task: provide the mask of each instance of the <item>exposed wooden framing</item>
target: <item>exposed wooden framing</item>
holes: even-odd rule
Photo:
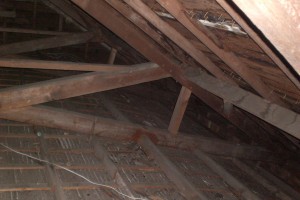
[[[191,81],[184,75],[184,71],[180,67],[180,65],[173,60],[161,50],[158,46],[153,43],[153,41],[146,36],[147,30],[141,31],[128,21],[120,16],[119,13],[114,10],[102,1],[97,1],[93,0],[87,1],[72,0],[73,2],[86,11],[92,16],[132,46],[149,59],[157,63],[166,70],[178,81],[183,85],[188,88],[205,103],[232,123],[250,136],[257,135],[257,130],[261,128],[255,123],[247,118],[242,112],[235,108],[231,112],[230,114],[224,114],[223,109],[223,101],[212,94],[203,89],[198,85]],[[257,109],[252,104],[249,108]],[[102,10],[101,14],[98,10]]]
[[[108,64],[113,64],[115,60],[117,53],[117,49],[113,48],[111,48],[111,50],[108,60]]]
[[[147,64],[142,64],[135,68],[126,69],[116,72],[107,73],[97,72],[93,72],[50,80],[26,85],[18,86],[0,90],[0,110],[5,110],[7,111],[11,109],[25,107],[31,105],[38,104],[50,101],[73,97],[118,88],[137,84],[161,79],[170,76],[161,69],[155,64],[149,63]]]
[[[147,22],[144,18],[135,12],[132,12],[132,9],[125,4],[120,2],[121,1],[116,1],[106,0],[107,3],[111,5],[115,9],[141,29],[146,33],[151,36],[151,37],[157,44],[162,46],[169,54],[173,56],[177,59],[181,61],[182,63],[186,63],[190,66],[196,66],[199,64],[195,62],[197,61],[190,61],[190,60],[186,58],[185,52],[179,47],[174,44],[171,40],[169,40],[161,34],[154,29],[152,25]]]
[[[195,46],[188,40],[183,36],[174,28],[164,21],[156,14],[146,5],[140,0],[130,1],[132,0],[125,0],[126,4],[127,3],[142,16],[145,18],[157,28],[184,50],[190,55],[206,69],[212,74],[222,80],[232,83],[235,83],[223,73],[221,69],[216,66],[212,61],[199,50],[195,48]]]
[[[7,18],[15,18],[16,16],[16,12],[15,11],[11,11],[1,10],[0,13],[0,17]]]
[[[214,53],[221,59],[235,72],[240,76],[263,97],[271,101],[280,105],[286,105],[282,101],[276,94],[272,93],[272,90],[263,82],[261,78],[257,75],[248,67],[246,63],[239,59],[234,53],[224,49],[223,45],[221,41],[219,41],[220,45],[219,45],[212,40],[207,33],[207,31],[203,31],[205,28],[200,24],[195,24],[188,18],[184,12],[184,9],[180,3],[176,0],[155,0],[162,6],[173,16],[185,27],[194,35]],[[140,8],[140,13],[145,13],[146,11]],[[197,25],[201,27],[199,29]]]
[[[183,85],[188,88],[197,96],[208,105],[236,126],[246,133],[256,135],[259,127],[258,125],[250,120],[241,112],[235,108],[228,114],[224,114],[223,109],[223,101],[217,98],[209,92],[210,90],[206,90],[196,83],[197,79],[202,79],[199,76],[193,79],[196,81],[191,81],[191,78],[186,76],[177,63],[169,57],[141,31],[137,29],[134,25],[130,23],[102,1],[97,1],[93,0],[87,1],[72,0],[73,2],[86,11],[92,16],[140,52],[150,60],[157,63],[166,70],[178,81]],[[266,105],[266,104],[270,105],[266,101],[239,88],[235,87],[238,90],[260,99],[257,103],[249,103],[246,108],[236,105],[237,106],[255,115],[259,115],[261,119],[265,120],[265,118],[262,114],[257,112],[257,108],[262,104]],[[246,119],[247,124],[251,124],[250,128],[246,126],[244,122]],[[224,96],[217,93],[213,93],[217,96],[223,97]],[[275,125],[273,121],[267,120],[271,123]],[[290,113],[294,113],[291,111],[285,110]],[[227,101],[231,102],[227,97]],[[281,117],[280,113],[277,117]],[[98,12],[99,9],[103,12]],[[286,114],[282,115],[286,117]],[[223,90],[228,90],[224,88]]]
[[[118,166],[115,165],[111,160],[108,153],[105,149],[100,143],[94,142],[94,149],[96,157],[102,161],[106,170],[108,170],[108,172],[112,178],[114,178],[119,190],[120,190],[124,193],[129,196],[134,197],[136,196],[132,190],[131,192],[130,184],[127,180],[123,178],[119,171]]]
[[[54,193],[55,196],[57,200],[67,200],[67,199],[62,188],[62,184],[54,168],[48,164],[45,164],[47,176],[48,176],[49,184],[50,184],[49,186],[53,189]],[[45,140],[43,135],[42,134],[40,138],[39,136],[40,148],[41,159],[48,160],[47,157],[48,147],[46,140]]]
[[[275,47],[287,60],[292,66],[296,72],[300,75],[300,41],[299,37],[300,33],[299,27],[300,13],[299,1],[295,0],[266,0],[262,1],[258,0],[248,1],[246,2],[242,0],[232,0],[245,14],[251,21],[265,36]]]
[[[154,159],[167,176],[178,188],[181,191],[182,195],[191,200],[196,199],[206,200],[209,199],[205,197],[205,195],[200,192],[193,184],[189,182],[186,178],[177,168],[159,149],[146,135],[141,135],[141,136],[138,140],[138,142],[146,153]]]
[[[252,160],[257,160],[277,162],[281,159],[289,159],[285,156],[280,156],[260,147],[256,147],[248,145],[230,143],[225,141],[197,136],[189,136],[183,133],[173,136],[166,130],[157,129],[149,127],[145,127],[140,125],[89,115],[43,106],[34,106],[7,113],[1,113],[0,117],[4,119],[12,120],[36,125],[62,129],[87,134],[96,134],[105,137],[123,140],[129,140],[134,137],[137,131],[152,133],[157,138],[160,145],[170,146],[179,148],[190,149],[198,148],[207,153],[230,157],[241,158]]]
[[[179,130],[186,108],[188,104],[189,99],[191,95],[191,91],[183,86],[182,86],[174,111],[168,128],[169,132],[173,134],[177,134]]]
[[[259,183],[270,191],[277,197],[280,199],[285,200],[292,200],[292,198],[286,194],[281,191],[281,189],[277,189],[281,187],[278,187],[274,186],[274,183],[269,181],[260,175],[253,169],[246,164],[241,161],[234,159],[233,160],[234,164],[240,168],[241,170],[245,172]]]
[[[261,198],[260,198],[255,194],[240,181],[237,179],[232,175],[225,169],[215,161],[207,155],[199,150],[195,150],[195,155],[201,160],[210,168],[221,177],[232,187],[237,191],[246,199],[257,200],[261,200]]]
[[[84,33],[78,33],[59,36],[49,37],[51,38],[36,39],[36,40],[20,42],[3,45],[0,46],[0,56],[29,52],[46,49],[60,47],[84,43],[91,39],[100,33],[90,32],[86,32]]]
[[[61,70],[82,71],[88,72],[89,71],[109,72],[118,71],[126,69],[133,69],[138,66],[115,65],[109,64],[103,64],[81,63],[70,62],[58,61],[48,61],[42,60],[20,59],[16,59],[0,58],[0,66],[2,67],[15,68],[38,69],[42,69]]]
[[[16,28],[0,27],[0,32],[18,33],[32,34],[45,35],[66,35],[71,33],[65,32],[52,31],[38,30],[28,29]]]
[[[240,15],[240,14],[229,5],[227,1],[223,0],[216,0],[229,14],[248,34],[264,51],[274,62],[300,90],[300,84],[299,79],[296,78],[290,71],[287,67],[278,57],[273,51],[261,38]]]

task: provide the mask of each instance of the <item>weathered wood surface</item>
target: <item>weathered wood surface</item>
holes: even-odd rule
[[[300,2],[297,0],[254,0],[250,1],[238,0],[233,0],[234,3],[240,8],[251,21],[265,36],[274,46],[287,60],[292,66],[296,72],[300,75],[300,36]]]
[[[170,76],[161,69],[160,69],[158,65],[151,63],[146,63],[135,67],[135,68],[126,69],[115,72],[106,73],[98,72],[85,73],[83,74],[60,78],[47,81],[12,87],[0,90],[0,110],[7,111],[11,109],[24,107],[41,103],[83,95],[118,88],[137,84],[157,80]]]
[[[191,91],[183,86],[182,87],[179,96],[177,100],[175,108],[172,115],[168,129],[170,133],[175,134],[177,134],[179,130],[182,120],[188,104],[189,99],[191,95]]]
[[[84,43],[91,39],[100,33],[89,32],[85,32],[83,33],[79,33],[64,35],[47,38],[38,39],[29,41],[19,42],[9,44],[1,45],[0,48],[0,56],[30,52],[34,51],[47,49],[60,47],[78,44]]]

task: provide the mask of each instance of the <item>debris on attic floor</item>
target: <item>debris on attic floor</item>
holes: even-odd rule
[[[222,0],[105,0],[101,1],[71,0],[2,0],[0,4],[0,30],[2,34],[0,52],[0,199],[9,200],[131,199],[168,200],[195,199],[208,200],[258,200],[262,199],[283,200],[300,199],[299,146],[299,103],[300,96],[299,77],[295,76],[296,67],[287,63],[291,57],[283,54],[287,60],[282,58],[247,21],[238,9],[239,0],[234,0],[235,5]],[[277,1],[272,6],[277,9],[281,7]],[[253,17],[251,13],[245,12],[246,16]]]

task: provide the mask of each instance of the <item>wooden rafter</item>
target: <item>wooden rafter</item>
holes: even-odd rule
[[[36,40],[20,42],[3,45],[0,46],[0,56],[30,52],[34,51],[60,47],[78,44],[84,43],[96,36],[97,36],[101,33],[98,32],[87,32],[83,33],[78,33],[59,36],[49,37],[51,38],[36,39]]]
[[[0,32],[18,33],[30,34],[45,35],[64,35],[71,34],[67,32],[51,31],[40,30],[28,29],[16,28],[0,27]]]
[[[174,28],[172,26],[165,22],[161,19],[146,5],[140,0],[133,1],[129,0],[125,0],[125,2],[129,5],[142,16],[145,18],[157,28],[184,50],[190,55],[199,63],[212,74],[222,80],[229,82],[234,83],[231,79],[226,76],[219,67],[218,67],[206,56],[199,50],[188,40],[183,36]]]
[[[271,101],[280,105],[286,105],[282,101],[276,94],[272,93],[272,90],[263,82],[261,78],[252,71],[249,68],[246,63],[245,63],[236,56],[235,53],[229,51],[224,48],[221,40],[216,43],[210,38],[206,30],[204,33],[205,28],[200,24],[195,24],[187,17],[183,7],[177,0],[156,0],[162,6],[173,16],[194,35],[203,43],[214,53],[220,58],[235,72],[238,74],[252,87],[263,97]],[[148,12],[141,8],[140,9],[140,13]],[[133,2],[139,2],[138,0]],[[196,27],[200,25],[200,28]]]
[[[231,16],[248,34],[264,51],[278,66],[294,84],[300,89],[300,81],[291,72],[288,68],[273,51],[261,38],[240,15],[240,14],[229,5],[227,1],[223,0],[216,0]]]
[[[77,75],[45,81],[26,85],[18,86],[0,90],[0,110],[7,111],[12,109],[19,108],[42,103],[50,101],[68,98],[103,91],[132,85],[161,79],[170,76],[166,73],[155,64],[149,63],[151,64],[142,64],[133,68],[126,69],[116,72],[105,73],[99,72],[94,72]]]
[[[203,89],[196,81],[202,77],[194,77],[193,81],[188,77],[185,74],[180,68],[180,66],[169,57],[147,36],[133,25],[123,18],[117,12],[112,9],[102,1],[87,1],[71,0],[108,28],[140,52],[150,60],[157,63],[171,74],[179,82],[186,87],[192,90],[192,92],[208,105],[239,128],[245,132],[253,135],[257,134],[257,124],[248,119],[242,112],[235,108],[231,109],[229,113],[224,113],[223,106],[223,101],[215,97],[214,95],[224,97],[221,95],[212,91]],[[248,94],[258,99],[259,104],[251,103],[245,108],[238,105],[237,106],[259,117],[264,120],[266,120],[262,113],[258,113],[257,110],[258,105],[270,105],[266,101],[239,88],[233,87]],[[273,119],[267,118],[268,122],[276,126],[277,122],[274,123]],[[287,124],[276,127],[288,129]],[[245,125],[244,120],[251,124],[250,128]],[[295,116],[292,111],[285,110],[293,115],[290,116]],[[230,102],[230,99],[225,98],[225,100]],[[292,134],[296,132],[295,128]],[[102,12],[98,12],[98,10],[102,10]],[[213,96],[210,92],[214,92]],[[215,78],[214,81],[218,81]],[[295,125],[298,123],[292,123]]]

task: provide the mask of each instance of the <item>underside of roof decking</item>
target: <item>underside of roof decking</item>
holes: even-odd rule
[[[285,200],[300,199],[299,147],[300,131],[300,91],[298,58],[299,50],[299,3],[293,0],[255,0],[247,2],[236,0],[231,1],[219,0],[4,0],[0,2],[0,83],[0,199],[31,199],[56,200],[79,199],[203,199],[224,200],[249,199],[277,199]]]

